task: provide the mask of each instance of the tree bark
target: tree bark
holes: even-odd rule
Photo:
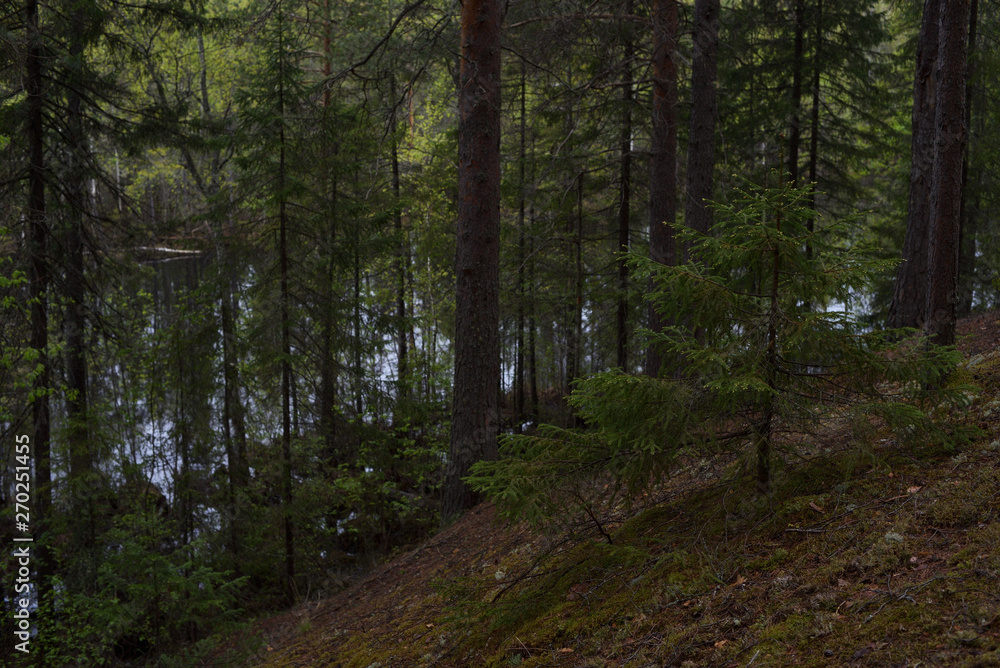
[[[706,202],[712,197],[714,160],[714,137],[717,108],[716,90],[718,39],[720,0],[697,0],[695,5],[694,26],[694,48],[692,70],[692,105],[687,163],[687,196],[685,202],[685,222],[688,227],[702,234],[707,234],[711,228],[712,213]]]
[[[458,215],[456,257],[456,315],[454,397],[451,435],[442,505],[442,522],[448,522],[477,502],[479,498],[462,479],[475,461],[496,459],[498,426],[497,395],[500,382],[499,326],[500,130],[501,1],[497,0],[463,0],[461,16],[461,61],[459,79]]]
[[[27,56],[25,88],[28,104],[27,140],[29,149],[27,217],[28,283],[30,306],[30,346],[38,355],[36,366],[40,371],[34,379],[32,407],[35,484],[33,491],[36,517],[36,536],[50,529],[51,510],[50,405],[48,391],[50,383],[50,364],[48,356],[48,227],[46,219],[44,117],[43,60],[37,0],[27,0],[26,7]],[[51,577],[54,571],[48,541],[38,543],[38,593],[40,601],[48,602],[51,592]]]
[[[823,22],[823,0],[817,0],[816,4],[814,30],[814,44],[811,90],[812,94],[811,109],[809,160],[809,184],[816,184],[818,176],[819,126],[821,97],[820,93],[822,58]],[[815,192],[815,185],[812,185],[809,200],[810,209],[816,210]],[[807,223],[807,231],[811,233],[814,229],[814,217],[809,217]],[[812,258],[813,250],[810,243],[806,249],[808,259]]]
[[[796,0],[794,11],[794,32],[792,74],[793,78],[790,94],[790,104],[791,108],[788,150],[788,162],[787,169],[790,179],[790,183],[793,187],[798,185],[799,173],[799,158],[801,139],[801,112],[802,82],[804,62],[805,0]]]
[[[762,495],[770,495],[772,478],[771,467],[771,443],[775,413],[775,392],[778,370],[778,326],[780,317],[779,290],[781,271],[781,256],[779,248],[775,246],[773,253],[773,270],[768,298],[769,300],[767,346],[764,358],[764,380],[768,388],[761,411],[761,419],[754,426],[754,436],[757,459],[757,492]],[[776,233],[781,233],[782,220],[779,213],[776,222]]]
[[[410,389],[408,362],[408,326],[406,300],[406,281],[410,258],[410,249],[408,235],[403,225],[402,215],[400,174],[398,152],[398,144],[396,136],[396,114],[393,106],[391,136],[392,185],[395,209],[394,216],[394,226],[397,239],[396,266],[396,332],[397,354],[397,388],[398,400],[404,405],[409,403]],[[391,79],[393,104],[395,105],[395,78]]]
[[[537,423],[539,407],[537,344],[536,336],[537,332],[536,304],[535,295],[535,253],[534,236],[529,235],[528,242],[527,282],[528,288],[526,297],[527,301],[528,333],[528,378],[530,399],[529,404],[529,416],[532,423]],[[528,218],[530,229],[535,229],[535,215],[533,203],[529,208]],[[531,183],[535,184],[534,156],[532,151],[532,158]]]
[[[932,169],[934,161],[935,127],[935,69],[938,57],[938,29],[941,0],[925,0],[919,39],[917,47],[912,123],[910,182],[907,224],[902,253],[903,261],[898,270],[892,301],[888,311],[888,327],[920,327],[924,325],[928,278],[928,239]]]
[[[288,235],[288,221],[286,201],[286,158],[284,69],[284,18],[281,5],[279,0],[277,19],[278,23],[278,52],[279,64],[277,100],[278,104],[279,142],[278,170],[276,186],[278,197],[280,301],[281,367],[282,458],[283,462],[282,474],[284,505],[284,526],[286,596],[290,604],[296,599],[294,539],[291,512],[292,494],[291,415],[291,344],[290,295],[288,283],[289,268]]]
[[[63,327],[66,345],[66,380],[67,442],[69,453],[71,492],[74,510],[74,531],[79,546],[86,550],[95,542],[91,493],[93,486],[89,476],[93,465],[88,436],[86,351],[84,334],[86,325],[83,238],[86,212],[85,191],[86,169],[86,140],[84,136],[81,95],[78,91],[83,82],[76,81],[76,86],[70,86],[67,102],[67,140],[68,158],[66,185],[69,207],[65,220],[66,266],[64,289],[67,304]],[[78,7],[71,12],[71,41],[68,54],[82,70],[83,49],[82,36],[85,31],[83,11]]]
[[[974,283],[977,263],[976,253],[979,211],[978,202],[974,202],[972,198],[979,195],[970,186],[970,182],[978,182],[978,178],[973,178],[971,163],[972,157],[973,111],[975,92],[973,82],[979,76],[979,72],[974,72],[975,62],[974,56],[977,50],[978,0],[972,0],[969,21],[968,67],[965,98],[966,98],[965,118],[967,131],[970,138],[964,154],[961,238],[960,244],[958,300],[956,309],[958,317],[966,316],[971,312],[975,287]],[[982,110],[977,108],[978,116],[982,116]]]
[[[582,170],[577,177],[577,198],[576,215],[570,220],[567,232],[570,237],[569,241],[573,271],[570,287],[572,292],[569,311],[569,321],[567,325],[567,347],[564,395],[570,396],[573,381],[580,376],[582,352],[583,271],[582,255],[583,207],[583,185],[584,173]],[[573,419],[571,414],[568,419],[571,424]]]
[[[677,49],[678,9],[676,0],[653,0],[653,90],[652,113],[650,209],[650,256],[653,261],[668,265],[676,265],[676,245],[672,225],[675,221],[676,209],[677,97],[677,71],[673,56]],[[663,365],[663,357],[657,345],[652,344],[647,349],[646,374],[658,377]],[[661,331],[666,324],[654,307],[650,306],[648,316],[650,329],[654,332]]]
[[[364,411],[363,370],[363,350],[361,304],[361,255],[360,251],[361,237],[359,226],[355,223],[353,232],[353,338],[352,361],[355,419],[360,425]],[[360,430],[357,431],[360,439]]]
[[[625,254],[630,248],[631,164],[633,84],[632,63],[634,56],[634,46],[630,34],[626,33],[623,46],[622,83],[622,123],[619,148],[620,162],[620,196],[618,212],[618,251]],[[627,260],[623,255],[618,262],[617,338],[616,366],[627,373],[628,369],[628,297],[629,275]],[[633,15],[633,0],[626,0],[624,11],[627,16]]]
[[[514,379],[514,431],[521,434],[525,416],[525,375],[524,371],[525,355],[524,347],[525,343],[525,292],[526,234],[525,228],[526,214],[526,191],[527,187],[526,176],[526,62],[522,59],[520,66],[520,113],[519,136],[519,161],[518,238],[517,275],[516,353]]]
[[[339,452],[336,443],[336,394],[337,372],[333,339],[335,325],[335,312],[334,275],[336,239],[336,223],[338,214],[337,181],[336,173],[329,174],[329,223],[324,232],[323,238],[325,271],[322,293],[323,323],[321,333],[321,350],[319,408],[320,430],[324,440],[325,457],[334,467],[346,461],[345,453]],[[336,155],[336,147],[332,152]]]
[[[936,97],[934,159],[931,183],[928,272],[925,332],[935,344],[952,345],[955,339],[956,310],[964,153],[967,137],[965,106],[967,63],[967,50],[970,8],[970,0],[942,0],[939,33],[939,54],[936,72]]]

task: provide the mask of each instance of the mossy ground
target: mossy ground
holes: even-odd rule
[[[259,654],[259,665],[371,667],[410,666],[938,666],[1000,666],[1000,383],[1000,315],[990,314],[964,323],[971,375],[982,390],[961,420],[982,430],[974,441],[951,453],[932,446],[906,450],[887,440],[861,444],[842,443],[833,424],[822,439],[787,444],[771,498],[755,498],[750,481],[734,474],[730,461],[697,461],[631,514],[611,509],[601,521],[609,539],[583,521],[570,532],[540,532],[498,524],[487,505],[414,550],[381,567],[364,581],[326,601],[307,603],[260,626],[268,644]]]

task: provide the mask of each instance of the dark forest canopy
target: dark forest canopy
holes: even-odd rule
[[[478,500],[461,479],[475,460],[495,458],[501,434],[534,434],[539,424],[580,434],[594,429],[569,395],[591,377],[667,383],[691,371],[692,340],[709,351],[736,331],[677,309],[655,264],[698,267],[753,301],[772,323],[767,354],[779,360],[778,260],[760,271],[774,286],[747,283],[748,266],[698,257],[713,245],[688,233],[727,240],[744,190],[795,192],[789,215],[803,221],[784,260],[808,277],[820,259],[865,255],[866,278],[789,302],[803,320],[842,309],[861,333],[902,326],[952,344],[955,316],[998,307],[998,123],[1000,11],[994,2],[911,0],[627,0],[511,2],[488,0],[219,0],[150,2],[17,0],[0,9],[0,449],[0,536],[8,545],[15,532],[16,435],[28,435],[39,651],[54,665],[143,659],[205,637],[233,611],[268,608],[334,588],[373,559],[429,534],[446,520]],[[5,580],[3,653],[12,653],[13,582]],[[774,223],[765,207],[758,229]]]

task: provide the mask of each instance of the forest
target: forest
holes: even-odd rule
[[[508,520],[564,528],[582,517],[600,543],[614,544],[606,517],[626,511],[704,457],[744,481],[747,500],[770,498],[796,465],[788,444],[814,438],[819,425],[849,423],[852,444],[875,438],[951,449],[973,437],[953,419],[969,407],[974,388],[955,347],[957,319],[1000,308],[1000,43],[1000,5],[974,0],[10,0],[0,5],[0,534],[4,546],[0,653],[10,665],[193,665],[245,619],[331,596],[386,559],[438,533],[488,497]]]

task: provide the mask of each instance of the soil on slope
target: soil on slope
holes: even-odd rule
[[[402,642],[413,643],[413,626],[424,626],[417,636],[431,646],[438,642],[433,620],[444,612],[443,601],[434,590],[433,582],[494,572],[503,557],[531,540],[539,540],[523,527],[513,527],[496,519],[493,503],[483,503],[466,514],[455,523],[419,546],[378,567],[358,582],[326,600],[303,603],[287,613],[260,622],[259,630],[267,644],[262,660],[267,665],[300,666],[337,665],[338,648],[348,640],[369,642],[390,652]],[[419,611],[417,619],[411,617],[414,611]]]
[[[363,646],[368,659],[361,666],[418,665],[412,659],[399,664],[397,650],[406,647],[411,657],[416,642],[426,647],[427,664],[464,666],[462,657],[448,655],[451,637],[441,634],[440,618],[447,613],[442,597],[433,584],[468,576],[502,579],[501,561],[529,544],[536,555],[553,546],[557,537],[539,536],[526,528],[497,521],[493,505],[481,504],[449,528],[427,540],[424,544],[393,559],[345,590],[325,600],[305,602],[290,611],[259,622],[255,628],[267,644],[257,657],[262,666],[348,666],[342,659]],[[907,593],[903,583],[946,581],[948,569],[960,562],[964,541],[943,542],[945,534],[958,533],[958,529],[928,528],[927,548],[913,552],[898,585],[891,580],[887,591]],[[889,599],[878,585],[846,573],[833,584],[831,596],[838,596],[835,611],[817,613],[806,635],[807,645],[825,637],[844,620],[852,604],[860,611],[868,597],[873,599],[870,612],[881,611]],[[755,575],[744,570],[718,591],[742,601],[745,593],[747,608],[785,587],[792,587],[798,576],[789,565],[787,573],[779,567]],[[991,355],[1000,351],[1000,311],[964,318],[957,327],[958,346],[967,357]],[[857,651],[829,659],[832,665],[876,665],[886,643],[863,643],[858,631]],[[944,627],[952,640],[942,641],[941,661],[949,665],[947,647],[958,646],[963,660],[984,650],[966,647],[961,624]],[[891,502],[890,515],[923,485],[936,486],[935,479],[905,482],[891,473],[903,487],[902,496],[887,496],[878,503]],[[974,642],[995,643],[1000,615],[988,621]],[[998,389],[1000,375],[992,364],[988,372],[975,372],[975,381]],[[997,437],[999,416],[979,421],[988,441]],[[731,640],[723,633],[714,644],[721,658],[727,641],[736,644],[744,631],[733,630]],[[736,656],[739,666],[757,660],[756,643]],[[821,516],[816,503],[804,511]],[[799,663],[794,650],[783,660]],[[784,534],[806,540],[808,533]],[[731,657],[717,665],[737,665]],[[779,620],[773,627],[782,629],[789,624]],[[767,653],[757,663],[769,665]],[[983,570],[985,562],[978,558],[976,568]],[[581,665],[627,665],[619,662]],[[805,606],[799,615],[812,615]],[[923,584],[912,584],[915,594]],[[1000,665],[987,662],[967,665]]]

